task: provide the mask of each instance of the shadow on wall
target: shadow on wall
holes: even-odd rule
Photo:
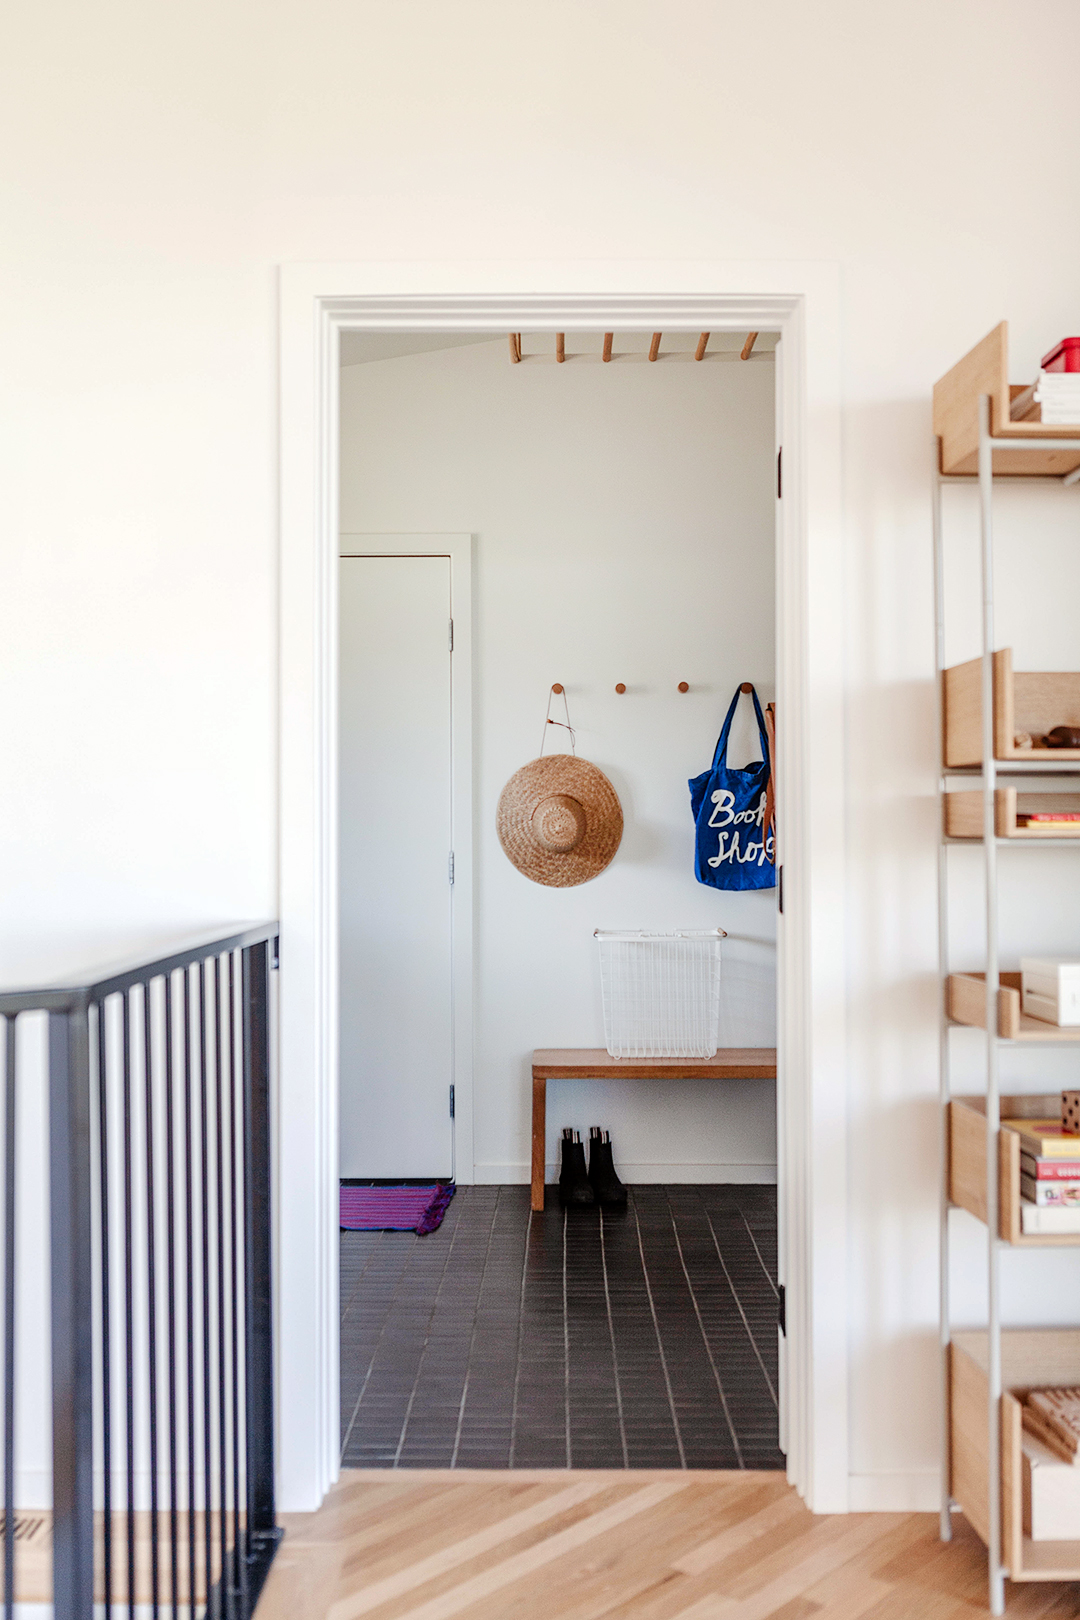
[[[774,943],[730,934],[723,942],[721,973],[719,1043],[721,1047],[776,1046],[776,952]]]

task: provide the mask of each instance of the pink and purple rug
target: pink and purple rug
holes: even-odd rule
[[[415,1231],[419,1236],[431,1233],[440,1226],[456,1189],[452,1182],[420,1185],[374,1186],[340,1185],[340,1226],[342,1230],[363,1231]]]

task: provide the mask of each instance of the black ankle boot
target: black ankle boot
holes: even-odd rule
[[[590,1206],[595,1202],[594,1193],[586,1168],[585,1152],[579,1134],[568,1128],[563,1130],[561,1146],[562,1155],[559,1182],[559,1196],[561,1206]]]
[[[596,1203],[607,1208],[626,1207],[628,1199],[627,1190],[619,1178],[614,1168],[610,1133],[601,1131],[598,1126],[590,1129],[589,1146],[589,1177]]]

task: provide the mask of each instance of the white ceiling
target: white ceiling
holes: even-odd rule
[[[508,334],[449,332],[380,332],[346,331],[341,338],[341,366],[350,366],[457,347],[496,343],[507,346]],[[612,355],[615,359],[642,358],[647,354],[652,334],[647,332],[615,332]],[[568,332],[565,338],[567,360],[579,356],[599,357],[603,344],[603,332]],[[663,333],[660,357],[693,354],[700,334],[694,332]],[[707,355],[735,357],[745,342],[746,333],[724,332],[710,336]],[[522,334],[522,355],[553,358],[555,342],[554,333]],[[755,356],[765,356],[775,349],[779,333],[762,333],[758,336],[754,350]]]

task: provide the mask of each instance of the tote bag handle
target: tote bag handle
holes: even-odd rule
[[[735,710],[743,691],[741,683],[736,689],[725,718],[717,743],[712,764],[713,772],[721,762],[726,766],[726,758],[728,738]],[[764,718],[755,687],[751,684],[749,688],[758,722],[760,743],[763,760],[769,763],[771,776],[771,758]]]

